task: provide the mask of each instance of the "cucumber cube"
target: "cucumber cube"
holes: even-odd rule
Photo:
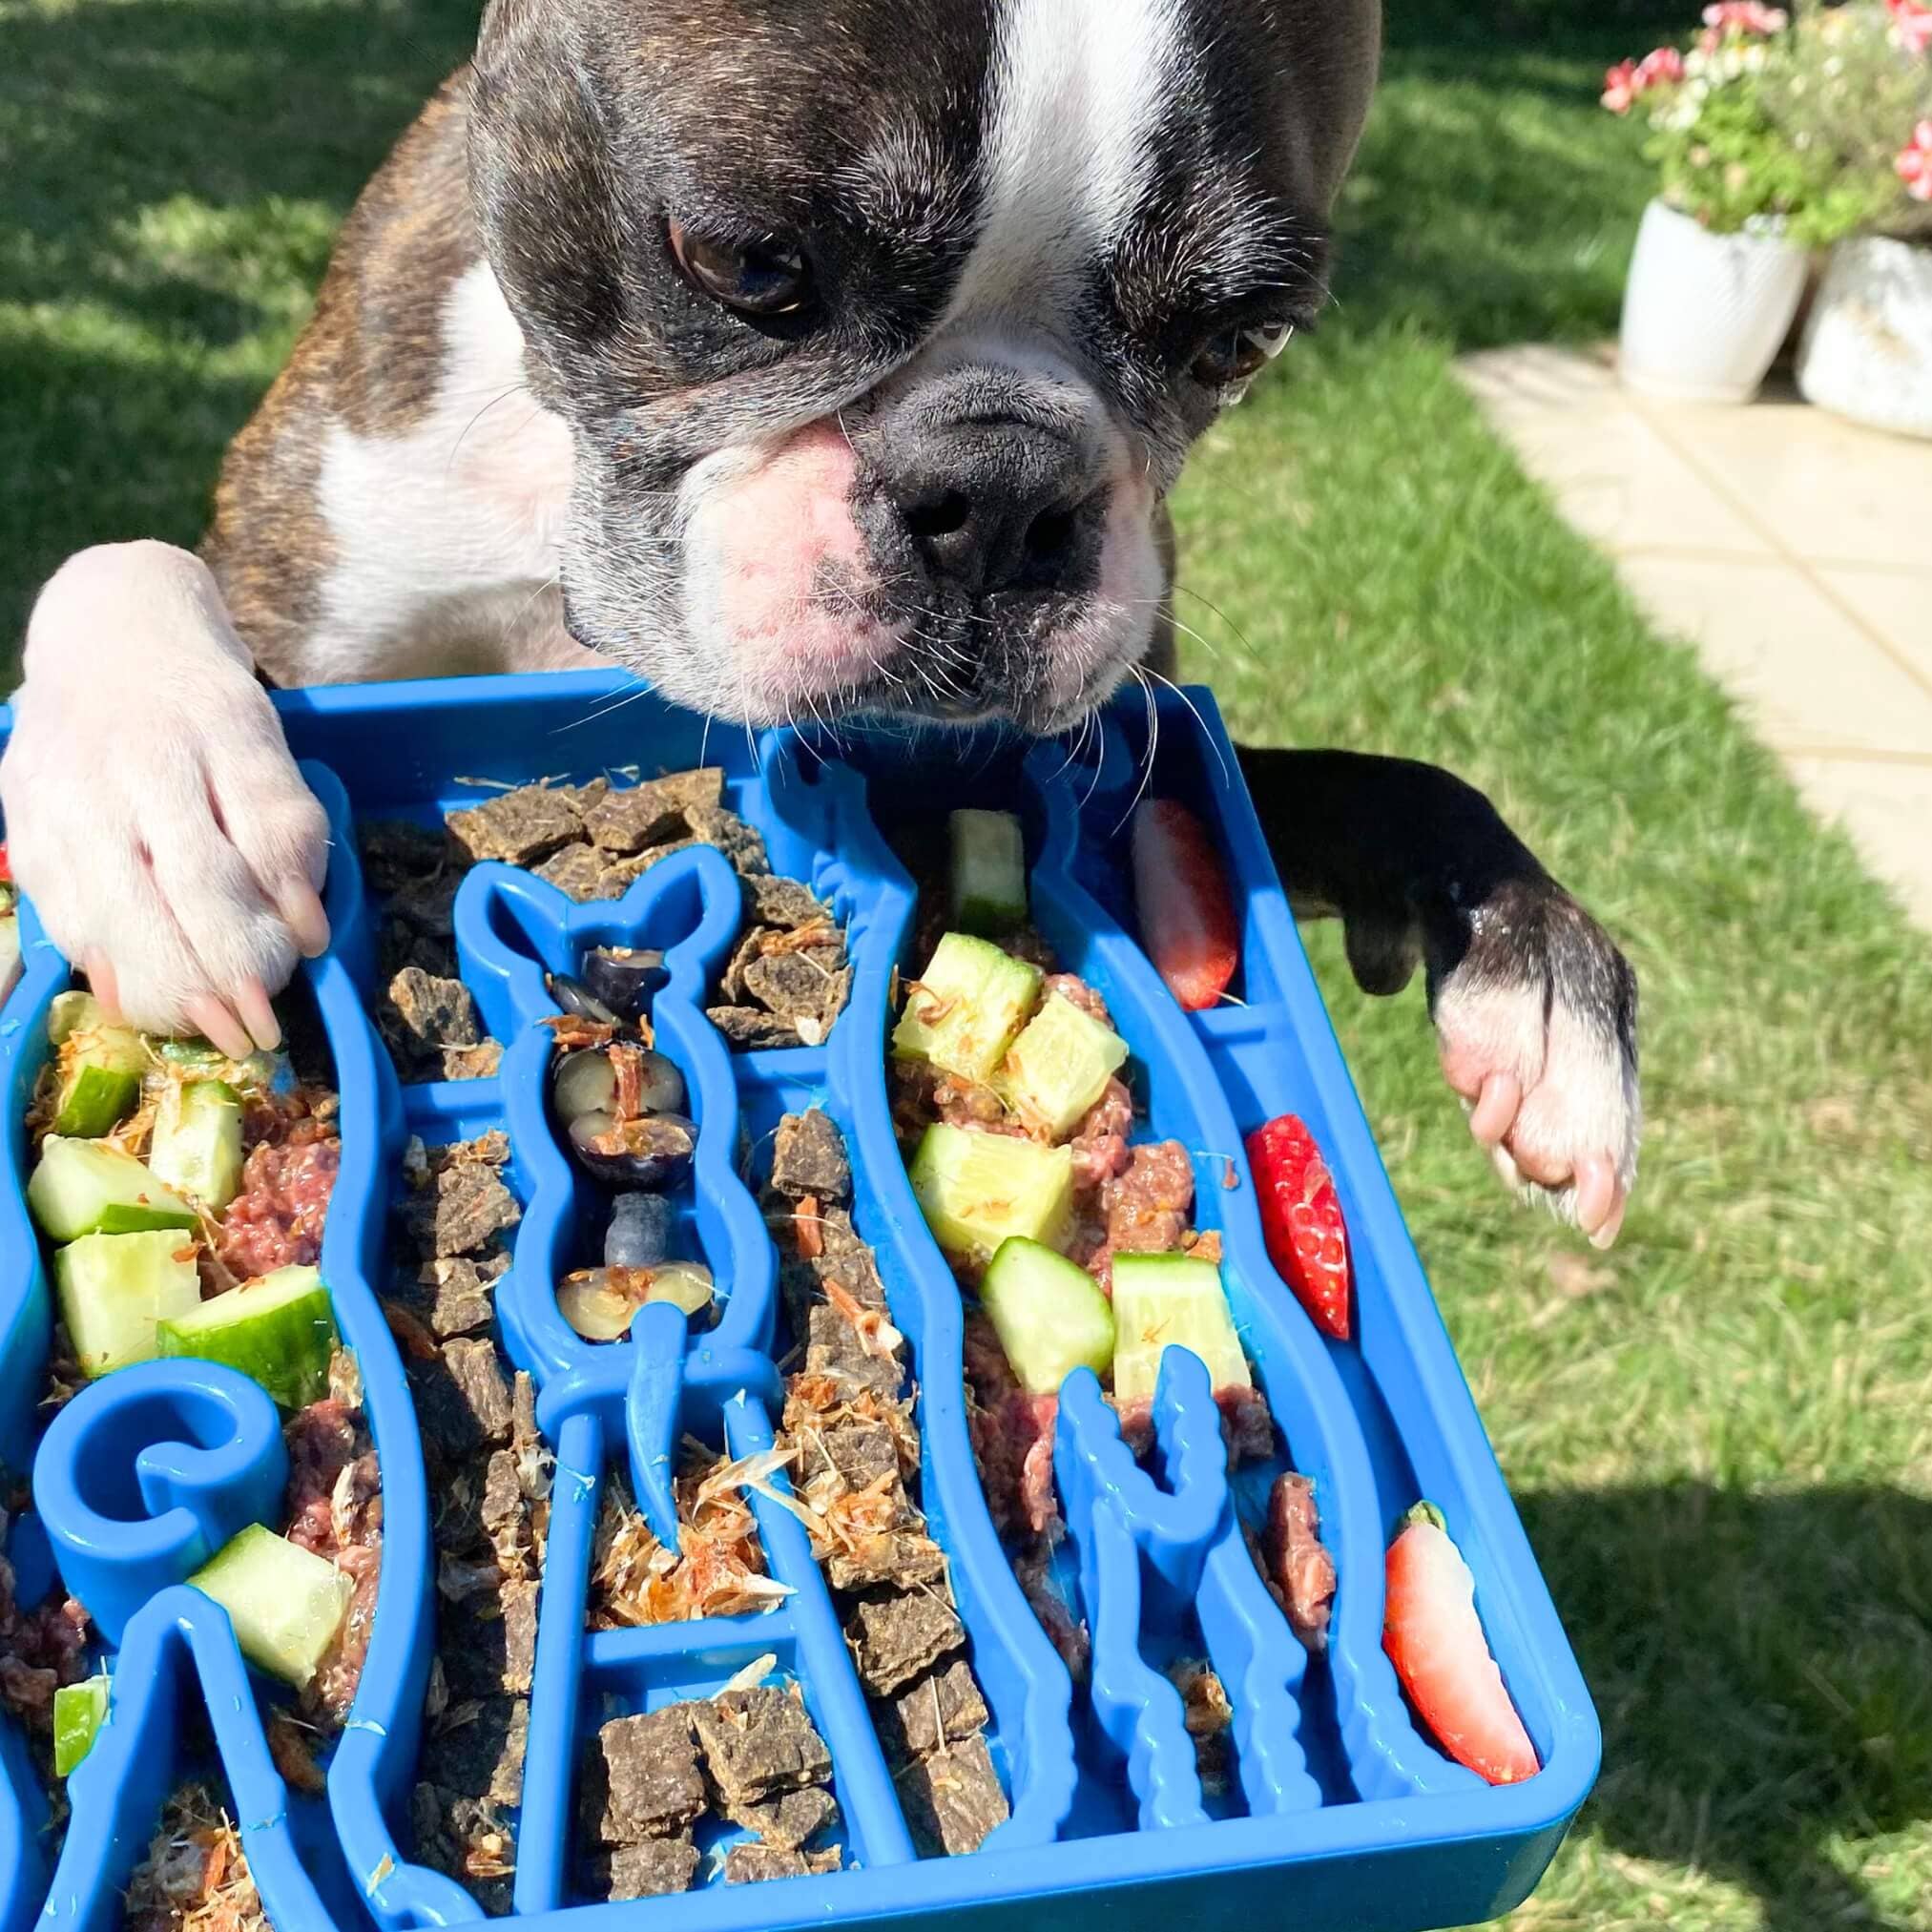
[[[338,1340],[328,1291],[313,1266],[291,1266],[233,1288],[160,1323],[157,1331],[158,1354],[164,1358],[185,1357],[223,1363],[250,1376],[285,1408],[296,1410],[319,1400],[327,1392],[330,1359]]]
[[[1187,1347],[1206,1364],[1215,1390],[1252,1387],[1251,1372],[1235,1326],[1216,1265],[1177,1255],[1117,1254],[1112,1260],[1112,1307],[1117,1336],[1113,1365],[1113,1393],[1121,1404],[1153,1400],[1162,1355],[1168,1346]]]
[[[1054,992],[1019,1035],[1008,1054],[999,1091],[1024,1121],[1057,1140],[1069,1134],[1105,1092],[1108,1084],[1129,1055],[1125,1040],[1061,995]]]
[[[110,1679],[104,1672],[75,1684],[57,1687],[53,1699],[53,1760],[55,1775],[65,1778],[86,1757],[105,1717],[109,1699]]]
[[[1013,958],[990,943],[960,932],[943,936],[923,976],[908,987],[904,1011],[893,1034],[893,1052],[901,1059],[924,1060],[969,1082],[990,1082],[1036,1001],[1043,977],[1039,967]]]
[[[240,1191],[243,1163],[241,1097],[233,1087],[219,1080],[169,1081],[158,1103],[148,1158],[149,1169],[160,1179],[195,1197],[211,1210],[225,1209]]]
[[[133,1234],[85,1236],[55,1253],[53,1270],[61,1314],[81,1369],[92,1379],[159,1354],[156,1327],[162,1319],[185,1314],[199,1304],[200,1285],[194,1242],[178,1231],[166,1230]]]
[[[110,1132],[138,1105],[142,1076],[150,1058],[142,1038],[130,1028],[110,1024],[91,995],[72,992],[58,996],[49,1010],[49,1035],[56,1049],[58,1087],[52,1132],[59,1135],[91,1138]]]
[[[50,1135],[42,1145],[40,1160],[28,1184],[29,1203],[37,1223],[55,1242],[66,1242],[93,1234],[121,1235],[163,1228],[195,1229],[200,1224],[197,1211],[132,1155],[96,1141]]]
[[[1028,908],[1023,836],[1019,819],[1006,812],[966,809],[952,812],[949,819],[951,916],[956,925],[966,932],[990,934],[1008,931],[1025,923]]]
[[[327,1560],[257,1525],[250,1525],[188,1581],[226,1610],[244,1656],[257,1667],[300,1690],[308,1686],[337,1635],[354,1590],[351,1579]]]
[[[927,1129],[909,1170],[913,1190],[935,1238],[951,1258],[981,1266],[989,1261],[1004,1241],[1017,1235],[1053,1248],[1063,1244],[1070,1231],[1073,1183],[1071,1152],[1008,1135],[980,1132],[940,1124]]]
[[[1083,1365],[1104,1378],[1111,1369],[1115,1350],[1115,1319],[1107,1297],[1087,1271],[1049,1247],[1025,1237],[1011,1237],[1001,1243],[980,1285],[980,1298],[1022,1388],[1034,1395],[1055,1395],[1068,1375]]]

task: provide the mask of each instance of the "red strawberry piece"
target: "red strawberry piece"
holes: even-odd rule
[[[1239,930],[1226,878],[1206,826],[1178,801],[1149,800],[1135,808],[1132,835],[1132,856],[1138,920],[1143,944],[1166,985],[1184,1009],[1200,1010],[1215,1008],[1234,977],[1239,961]]]
[[[11,883],[10,865],[7,846],[4,842],[0,842],[0,882]]]
[[[1494,1785],[1521,1781],[1540,1769],[1536,1754],[1488,1648],[1475,1607],[1473,1576],[1447,1533],[1441,1510],[1424,1502],[1410,1511],[1387,1556],[1384,1648],[1412,1704],[1447,1755]]]
[[[1345,1228],[1332,1175],[1304,1122],[1287,1113],[1256,1130],[1246,1144],[1257,1185],[1265,1239],[1271,1259],[1322,1333],[1342,1341],[1350,1339],[1350,1266]]]

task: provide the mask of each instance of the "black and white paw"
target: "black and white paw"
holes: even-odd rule
[[[1526,1202],[1541,1201],[1601,1248],[1610,1247],[1620,1230],[1636,1174],[1642,1119],[1638,1074],[1637,982],[1631,966],[1602,928],[1562,889],[1548,883],[1505,887],[1470,917],[1462,955],[1445,972],[1430,974],[1430,1002],[1444,1076],[1468,1110],[1471,1130],[1504,1180]]]

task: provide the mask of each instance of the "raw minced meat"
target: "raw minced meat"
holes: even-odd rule
[[[263,1140],[249,1153],[243,1171],[241,1191],[224,1213],[217,1250],[220,1262],[239,1279],[248,1279],[287,1266],[314,1264],[319,1259],[329,1201],[340,1166],[341,1147],[330,1124],[311,1118],[296,1121],[280,1140]]]
[[[25,1610],[15,1602],[13,1568],[0,1555],[0,1706],[38,1737],[51,1738],[53,1695],[57,1688],[79,1681],[84,1674],[84,1654],[90,1632],[88,1614],[73,1597],[58,1597]],[[4,1548],[8,1513],[0,1508],[0,1548]]]

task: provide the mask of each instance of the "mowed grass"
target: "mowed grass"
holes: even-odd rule
[[[1332,932],[1311,947],[1457,1344],[1605,1719],[1600,1793],[1519,1925],[1547,1928],[1932,1927],[1932,951],[1793,792],[1682,651],[1646,629],[1595,552],[1570,535],[1484,427],[1451,374],[1458,350],[1520,339],[1608,334],[1646,180],[1625,130],[1592,106],[1602,62],[1652,44],[1642,31],[1553,52],[1469,27],[1445,0],[1439,15],[1403,6],[1377,118],[1342,213],[1345,244],[1333,310],[1203,449],[1180,502],[1191,664],[1249,735],[1433,758],[1487,787],[1529,841],[1622,939],[1644,979],[1647,1135],[1641,1189],[1621,1245],[1603,1258],[1496,1193],[1437,1078],[1419,990],[1374,1005],[1355,993]],[[474,31],[467,0],[0,1],[0,636],[13,638],[38,579],[77,544],[125,534],[197,535],[221,447],[285,354],[339,218],[384,146]]]

